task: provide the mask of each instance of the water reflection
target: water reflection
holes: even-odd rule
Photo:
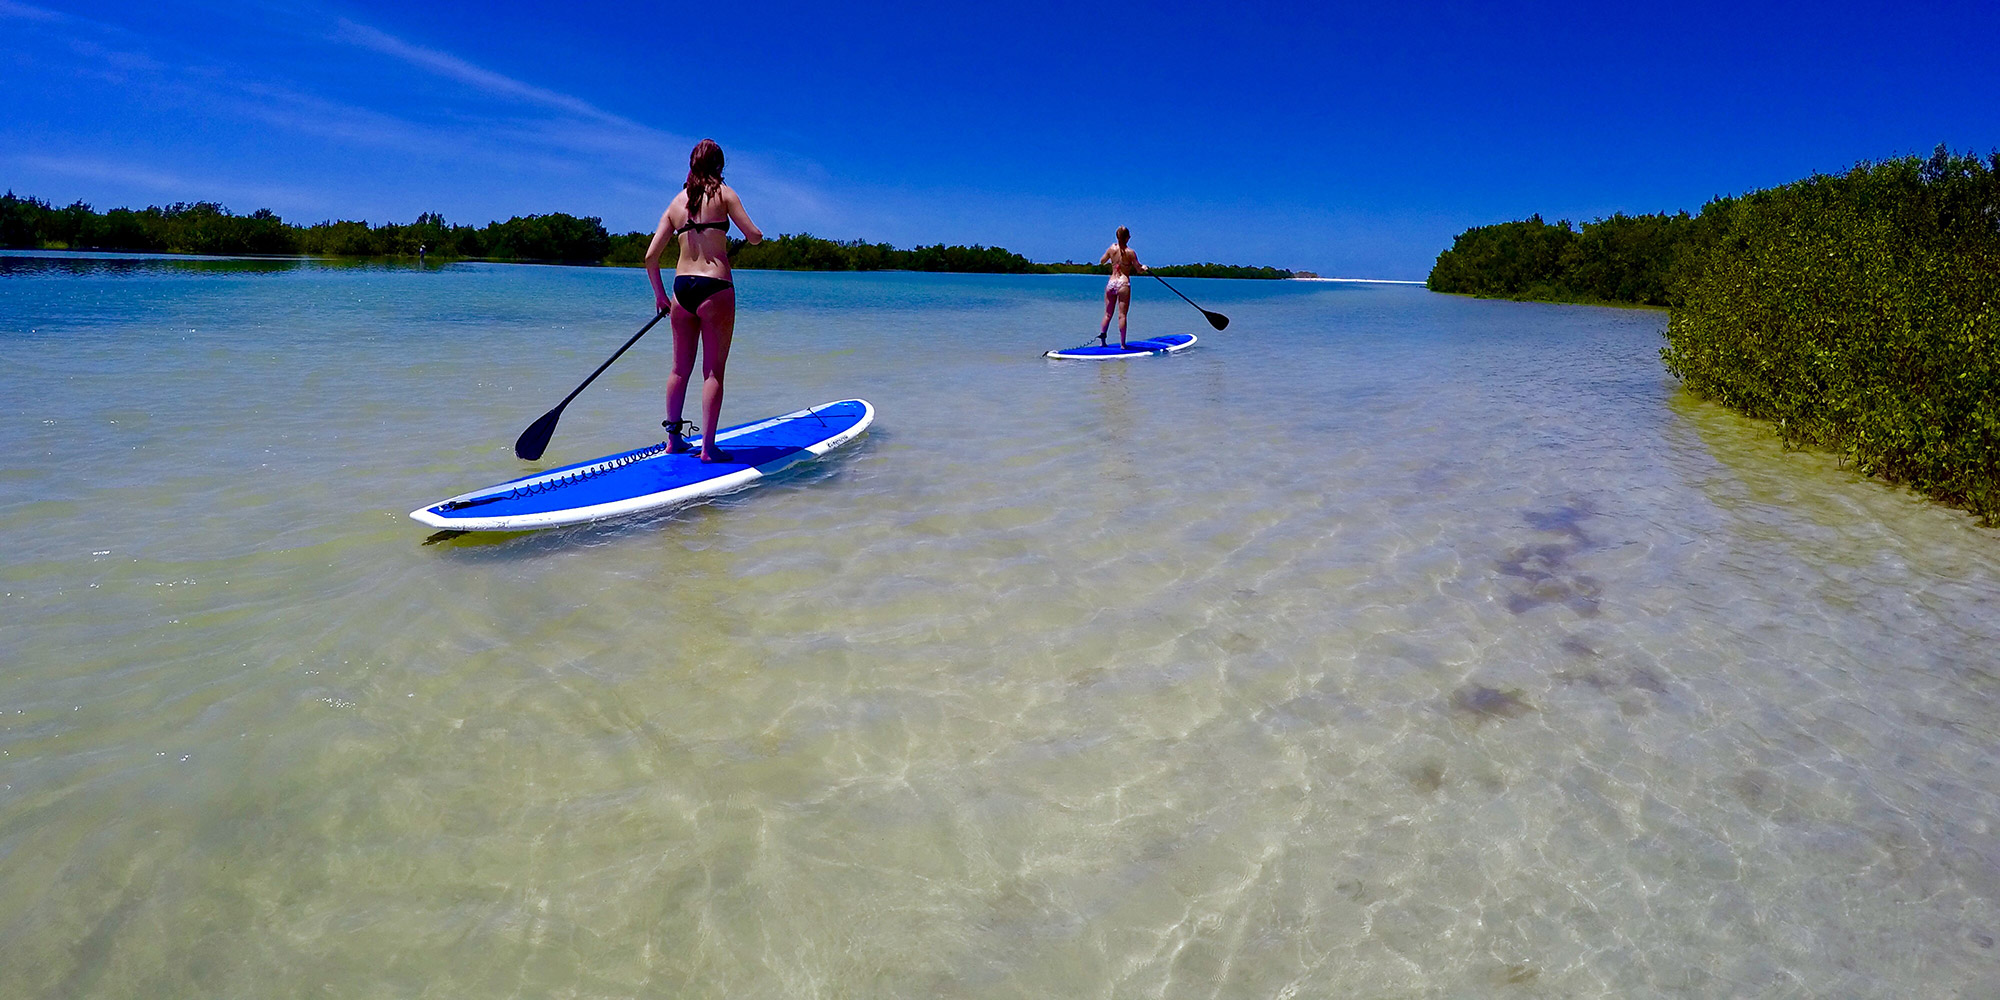
[[[1479,685],[1472,685],[1455,691],[1451,698],[1451,705],[1454,710],[1470,716],[1476,724],[1490,719],[1513,719],[1535,710],[1525,699],[1522,692],[1518,690],[1504,691]]]
[[[92,278],[285,274],[306,271],[356,272],[371,271],[438,271],[462,263],[395,259],[288,257],[226,257],[195,255],[36,251],[0,251],[0,278],[67,277]]]
[[[155,290],[104,272],[50,271],[0,287],[9,319],[41,335],[0,337],[0,356],[21,409],[0,502],[0,855],[0,964],[23,995],[375,994],[685,996],[1988,996],[2000,945],[2000,771],[1994,768],[2000,545],[1965,519],[1775,444],[1764,429],[1677,398],[1658,366],[1658,316],[1433,297],[1419,290],[1218,282],[1185,289],[1235,322],[1182,356],[1086,367],[1039,360],[1099,315],[1101,280],[746,272],[730,411],[763,414],[860,394],[881,408],[869,438],[788,481],[649,520],[427,545],[404,511],[517,470],[507,443],[629,333],[651,299],[631,270],[457,264],[449,281],[407,270],[262,261],[244,278],[174,258]],[[571,408],[558,446],[578,459],[656,440],[663,344],[648,341]]]
[[[1521,582],[1509,588],[1506,607],[1517,616],[1550,604],[1564,604],[1582,618],[1597,617],[1602,586],[1596,579],[1572,566],[1572,559],[1597,546],[1581,526],[1590,513],[1578,507],[1566,506],[1544,511],[1525,511],[1526,524],[1537,532],[1561,536],[1557,539],[1513,548],[1496,566],[1502,575]]]

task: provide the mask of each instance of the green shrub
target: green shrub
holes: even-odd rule
[[[1671,304],[1670,272],[1679,244],[1688,238],[1696,224],[1685,212],[1674,215],[1615,216],[1585,224],[1579,233],[1567,219],[1550,225],[1538,213],[1529,219],[1474,228],[1461,233],[1437,259],[1426,283],[1432,291],[1491,297],[1547,301],[1621,303],[1662,306]]]
[[[1785,442],[1842,452],[1862,469],[1972,510],[1990,524],[2000,512],[2000,260],[2000,152],[1988,161],[1940,149],[1927,160],[1912,157],[1860,165],[1840,176],[1820,176],[1704,207],[1701,230],[1681,248],[1671,277],[1679,302],[1669,318],[1663,361],[1689,390],[1774,422]]]
[[[486,257],[504,260],[538,260],[594,263],[603,261],[611,249],[612,239],[597,217],[580,218],[561,213],[518,217],[490,224],[481,232]]]
[[[1249,266],[1208,263],[1197,263],[1180,265],[1149,266],[1146,273],[1168,277],[1204,277],[1246,279],[1286,279],[1295,275],[1293,271],[1266,266]]]

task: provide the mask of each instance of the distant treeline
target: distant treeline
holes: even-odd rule
[[[0,198],[0,247],[36,249],[84,249],[228,255],[416,256],[420,249],[441,258],[475,257],[506,260],[600,262],[611,249],[611,238],[597,218],[580,218],[560,213],[512,218],[480,227],[447,224],[440,215],[428,212],[409,225],[332,221],[306,226],[290,225],[266,208],[240,217],[213,202],[185,203],[136,210],[120,208],[99,213],[83,202],[57,209],[39,199],[18,197],[10,191]]]
[[[1659,306],[1669,305],[1670,271],[1679,246],[1696,229],[1697,221],[1684,212],[1674,215],[1615,216],[1584,224],[1579,232],[1567,219],[1550,225],[1538,213],[1527,220],[1476,227],[1456,236],[1452,247],[1439,255],[1426,285],[1434,291],[1542,301],[1622,303]]]
[[[921,246],[904,251],[888,244],[830,240],[803,233],[773,237],[753,246],[741,239],[730,239],[730,261],[735,268],[808,271],[865,271],[896,270],[969,273],[1040,273],[1045,267],[1003,248],[978,246]],[[653,234],[636,232],[614,238],[615,245],[605,262],[613,264],[640,264]],[[662,265],[669,266],[677,260],[678,241],[669,244]]]
[[[333,220],[308,226],[290,225],[266,208],[241,217],[210,201],[98,212],[82,201],[64,208],[8,192],[0,200],[0,247],[15,249],[84,249],[224,255],[303,255],[353,257],[415,257],[421,251],[433,258],[637,265],[642,261],[652,233],[609,234],[599,218],[556,213],[518,217],[480,227],[448,224],[438,213],[425,213],[408,225]],[[799,233],[778,237],[754,246],[732,239],[731,256],[734,266],[753,269],[832,271],[894,270],[1017,274],[1079,272],[1108,273],[1108,268],[1078,264],[1040,264],[1000,247],[933,245],[904,250],[882,243],[830,240]],[[1165,276],[1254,278],[1286,278],[1293,273],[1280,269],[1192,263],[1151,269]],[[678,244],[669,247],[670,264]]]
[[[1296,272],[1267,266],[1262,267],[1208,263],[1195,263],[1178,265],[1148,266],[1145,274],[1155,274],[1164,277],[1202,277],[1244,279],[1284,279],[1293,277]],[[1085,273],[1107,275],[1111,272],[1108,265],[1065,263],[1040,265],[1046,273]]]
[[[730,240],[731,263],[737,267],[778,270],[845,271],[907,270],[912,271],[1024,274],[1073,273],[1109,274],[1109,266],[1068,262],[1052,264],[1038,263],[1000,247],[932,245],[903,250],[884,243],[830,240],[806,234],[783,235],[753,246],[739,239]],[[1150,272],[1169,277],[1290,278],[1293,272],[1269,267],[1234,266],[1203,263],[1150,268]],[[606,262],[617,264],[641,262],[651,234],[634,233],[614,238],[616,245]],[[678,246],[672,246],[667,256],[670,261]]]
[[[2000,156],[1955,155],[1941,146],[1928,158],[1909,157],[1861,164],[1840,175],[1818,175],[1777,188],[1709,202],[1698,216],[1617,217],[1585,225],[1580,233],[1536,219],[1467,231],[1439,259],[1429,285],[1435,290],[1531,298],[1669,305],[1663,360],[1690,391],[1773,422],[1786,443],[1840,452],[1861,469],[1977,512],[1989,525],[2000,518]]]

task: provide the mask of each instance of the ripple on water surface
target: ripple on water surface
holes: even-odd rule
[[[0,961],[29,995],[363,993],[988,996],[1987,995],[1998,989],[1995,535],[1813,455],[1784,452],[1762,428],[1680,395],[1657,363],[1661,314],[1472,301],[1377,285],[1188,281],[1180,287],[1233,322],[1184,355],[1117,364],[1052,364],[1038,354],[1094,330],[1097,289],[1071,277],[743,274],[730,420],[860,394],[882,413],[869,436],[809,470],[711,504],[624,522],[428,545],[404,510],[520,471],[510,441],[636,328],[644,280],[623,269],[19,264],[0,266],[14,461],[0,482]],[[645,342],[568,408],[546,465],[626,448],[656,435],[665,338]],[[1192,329],[1184,303],[1138,290],[1134,335]]]

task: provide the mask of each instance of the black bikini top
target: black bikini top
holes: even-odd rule
[[[727,219],[710,222],[690,222],[674,230],[673,235],[677,236],[692,231],[715,230],[727,231],[731,222]]]

